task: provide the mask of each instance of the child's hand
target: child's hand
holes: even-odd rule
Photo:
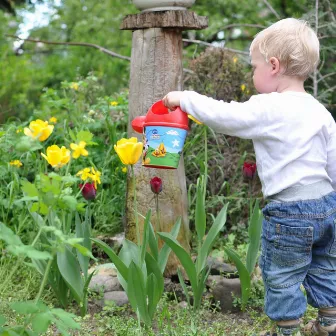
[[[171,91],[173,92],[169,92],[162,100],[165,106],[171,110],[174,110],[175,108],[180,106],[180,102],[183,92],[181,91]]]

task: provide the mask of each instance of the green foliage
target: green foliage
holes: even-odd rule
[[[206,237],[204,238],[206,226],[206,221],[204,205],[205,193],[205,179],[202,175],[197,184],[196,216],[198,217],[196,227],[198,241],[197,256],[194,263],[189,255],[189,254],[179,243],[174,237],[167,233],[159,233],[159,235],[162,239],[173,251],[181,263],[189,279],[193,293],[193,306],[194,312],[197,312],[200,308],[203,293],[205,288],[205,284],[210,271],[210,268],[206,265],[206,261],[216,238],[225,224],[228,204],[226,204],[217,216]],[[188,302],[190,306],[189,294],[184,282],[181,272],[179,271],[178,275],[181,284],[188,299]]]
[[[225,252],[228,254],[229,258],[233,261],[237,268],[241,284],[242,300],[241,299],[242,308],[245,308],[251,293],[251,276],[254,270],[260,246],[261,230],[263,217],[261,212],[259,208],[259,202],[260,201],[256,200],[252,216],[250,220],[249,227],[249,247],[247,252],[246,261],[246,265],[242,262],[238,254],[231,249],[226,247],[224,247]]]
[[[146,326],[151,326],[156,308],[163,293],[164,285],[163,272],[167,263],[170,251],[170,244],[165,244],[158,252],[158,239],[150,222],[151,211],[149,210],[145,219],[143,237],[141,247],[126,239],[118,256],[107,244],[98,239],[92,239],[109,257],[114,264],[118,271],[118,278],[126,293],[133,309]],[[176,240],[181,224],[181,220],[179,219],[171,230],[171,237]],[[148,246],[153,254],[147,252]]]
[[[12,230],[7,227],[2,223],[0,223],[0,240],[3,240],[7,244],[6,247],[7,251],[18,257],[27,257],[32,259],[41,260],[47,260],[52,258],[51,254],[46,251],[40,251],[36,249],[32,246],[23,244],[19,236],[15,235]]]
[[[10,304],[11,308],[18,314],[27,316],[24,325],[19,325],[12,327],[6,326],[6,319],[0,315],[0,331],[1,335],[16,336],[22,335],[33,336],[37,336],[45,333],[48,329],[50,325],[54,324],[63,336],[70,336],[69,331],[71,329],[80,329],[80,325],[74,321],[75,315],[69,313],[61,309],[50,308],[41,302],[25,301],[27,302],[14,302]]]
[[[79,77],[85,76],[91,71],[95,71],[99,76],[104,84],[104,95],[117,91],[127,86],[128,81],[129,65],[127,61],[112,57],[101,52],[97,49],[86,47],[70,47],[31,43],[26,42],[19,50],[23,52],[15,54],[13,50],[13,38],[6,38],[0,42],[0,62],[2,66],[0,77],[2,85],[0,89],[0,107],[6,113],[6,117],[13,115],[21,117],[28,117],[34,107],[39,105],[39,99],[44,87],[60,88],[63,81],[74,81]],[[122,0],[109,0],[97,2],[90,4],[84,4],[79,0],[63,1],[61,6],[57,6],[53,1],[48,1],[47,5],[51,14],[46,18],[50,21],[47,26],[37,27],[31,32],[30,37],[45,40],[64,42],[81,42],[97,44],[123,55],[131,55],[131,32],[119,30],[120,22],[124,15],[134,12],[135,8],[131,6],[126,6]],[[0,19],[1,23],[0,32],[2,36],[6,33],[16,34],[24,13],[34,13],[34,7],[26,6],[16,18],[5,14],[0,11]],[[17,22],[16,27],[13,22]]]
[[[102,188],[98,190],[96,201],[92,205],[92,213],[94,217],[93,228],[102,232],[113,233],[118,232],[122,229],[121,220],[125,209],[124,199],[126,180],[126,174],[122,171],[123,167],[113,149],[116,139],[125,135],[127,124],[127,91],[111,97],[102,95],[102,87],[97,77],[92,74],[78,83],[78,87],[70,88],[75,83],[63,82],[63,90],[46,89],[42,96],[40,109],[36,110],[32,119],[48,120],[52,117],[57,119],[53,132],[49,138],[43,143],[23,135],[23,130],[27,123],[14,122],[3,125],[0,129],[3,134],[0,138],[0,154],[2,158],[0,165],[0,180],[4,185],[8,185],[11,189],[2,189],[0,200],[0,219],[6,224],[20,227],[16,220],[20,217],[28,218],[24,228],[28,229],[29,218],[28,214],[23,212],[25,199],[19,196],[21,183],[26,188],[38,188],[39,184],[45,192],[40,191],[40,196],[31,209],[40,213],[46,213],[46,206],[58,207],[81,210],[84,205],[80,196],[78,185],[79,179],[73,176],[85,166],[93,166],[102,172]],[[69,147],[70,143],[82,141],[86,140],[89,156],[72,161],[69,174],[60,178],[54,173],[45,175],[50,169],[39,153],[45,152],[48,145],[56,144]],[[9,161],[21,159],[23,164],[21,168],[8,166]],[[65,187],[59,195],[56,191],[61,184]],[[26,197],[34,197],[39,196],[31,194]],[[43,173],[35,176],[35,171]]]

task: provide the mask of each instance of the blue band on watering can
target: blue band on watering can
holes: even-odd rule
[[[146,126],[144,129],[144,147],[142,164],[147,167],[168,168],[177,168],[178,166],[187,133],[185,129],[163,126]]]

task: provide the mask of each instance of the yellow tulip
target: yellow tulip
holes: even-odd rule
[[[72,143],[70,144],[70,148],[73,150],[72,157],[75,159],[79,158],[81,156],[88,156],[88,151],[85,149],[86,143],[85,141],[80,141],[78,145],[74,143]]]
[[[123,173],[127,173],[127,167],[123,167],[122,170]]]
[[[138,141],[136,137],[133,137],[128,139],[124,138],[123,138],[116,143],[118,144],[113,146],[120,159],[124,165],[134,165],[139,159],[142,153],[143,145],[143,143]]]
[[[27,136],[31,137],[40,141],[45,141],[50,135],[53,132],[54,126],[48,124],[48,121],[43,121],[39,119],[36,120],[31,122],[29,126],[29,128],[24,128],[24,134]]]
[[[203,123],[201,122],[195,118],[191,115],[188,114],[188,118],[192,120],[198,124],[199,124],[199,125]]]
[[[52,145],[47,148],[47,156],[43,153],[41,153],[42,157],[44,157],[53,168],[59,168],[63,166],[69,162],[70,158],[70,150],[63,146],[60,148],[56,145]]]
[[[9,163],[11,166],[15,166],[19,168],[20,166],[21,168],[22,164],[20,160],[12,160],[14,161],[10,161]]]

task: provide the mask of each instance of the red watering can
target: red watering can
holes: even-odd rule
[[[188,115],[178,107],[174,111],[170,112],[164,105],[162,101],[158,101],[149,109],[146,116],[136,117],[131,124],[133,129],[139,133],[143,133],[144,139],[143,138],[144,145],[142,163],[143,166],[156,168],[175,169],[178,167],[179,162],[186,136],[189,129],[188,124]]]

